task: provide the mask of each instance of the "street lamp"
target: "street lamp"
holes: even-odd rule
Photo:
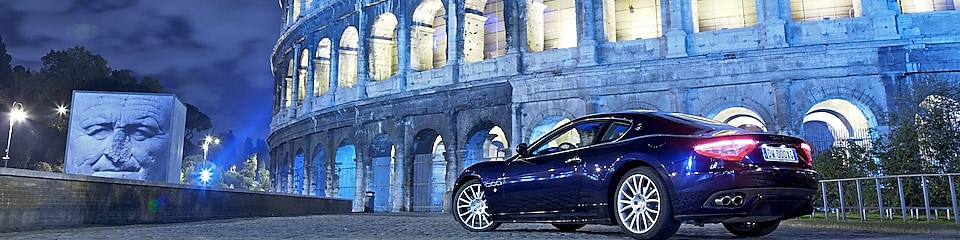
[[[63,115],[67,113],[68,111],[68,110],[65,106],[61,105],[58,105],[56,109],[56,111],[59,115]]]
[[[6,147],[5,154],[2,158],[4,161],[4,167],[7,168],[7,163],[10,159],[9,155],[11,142],[12,142],[12,133],[13,127],[15,122],[23,120],[27,118],[27,114],[23,109],[22,103],[18,102],[14,102],[11,107],[10,117],[9,122],[8,141]]]
[[[219,144],[221,139],[211,136],[207,135],[204,139],[202,146],[203,152],[201,169],[200,176],[200,180],[204,183],[208,182],[211,176],[210,170],[206,166],[206,160],[210,144]]]

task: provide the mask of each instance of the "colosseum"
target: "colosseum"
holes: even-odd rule
[[[831,139],[865,137],[867,129],[886,131],[885,115],[896,108],[898,97],[907,82],[920,77],[958,78],[960,46],[960,12],[954,10],[960,0],[427,0],[280,0],[282,31],[271,56],[275,87],[273,119],[269,136],[271,185],[276,192],[354,199],[354,212],[369,206],[376,212],[421,211],[445,211],[456,175],[471,163],[501,159],[511,155],[515,144],[532,141],[554,127],[586,114],[632,109],[645,109],[691,113],[739,126],[753,125],[765,131],[804,137],[809,141],[824,136]]]

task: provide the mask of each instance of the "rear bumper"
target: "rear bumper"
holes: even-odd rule
[[[685,221],[689,220],[705,223],[728,222],[757,222],[787,219],[809,214],[813,211],[812,202],[818,188],[818,175],[815,171],[807,169],[757,168],[756,169],[701,172],[693,173],[683,177],[674,177],[673,205],[675,217],[679,220]],[[724,197],[730,199],[734,197],[738,198],[737,204],[725,204]]]
[[[817,190],[804,188],[773,188],[748,188],[724,190],[712,194],[700,207],[701,211],[697,211],[693,214],[675,215],[677,219],[683,221],[691,220],[703,223],[730,222],[761,222],[794,218],[813,212],[812,199]],[[724,196],[743,196],[743,203],[736,206],[721,206],[715,200]]]

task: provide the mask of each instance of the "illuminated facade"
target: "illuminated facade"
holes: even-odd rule
[[[274,116],[270,134],[272,185],[279,192],[356,199],[353,210],[362,210],[364,193],[374,192],[374,211],[442,211],[459,170],[473,163],[509,156],[516,144],[533,140],[566,120],[592,113],[631,109],[648,109],[691,113],[739,125],[754,125],[762,130],[806,137],[849,138],[869,128],[885,131],[885,114],[894,107],[900,83],[921,76],[957,78],[960,50],[960,12],[953,10],[960,1],[928,0],[758,0],[455,0],[365,0],[359,1],[283,0],[283,31],[273,51],[272,61],[275,78]]]

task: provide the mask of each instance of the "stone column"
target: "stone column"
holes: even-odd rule
[[[900,37],[898,30],[896,15],[900,12],[898,2],[895,0],[861,0],[861,9],[863,16],[869,16],[873,21],[873,25],[877,40],[899,39]]]
[[[454,190],[453,187],[455,184],[460,171],[460,162],[458,156],[464,154],[461,150],[454,148],[455,149],[448,150],[442,153],[446,162],[446,168],[445,185],[444,200],[441,206],[444,212],[450,212],[452,208],[449,201],[446,201],[446,199],[452,199],[452,195]]]
[[[314,61],[313,59],[316,54],[317,48],[313,51],[308,51],[306,68],[304,72],[306,76],[306,85],[305,87],[307,96],[306,94],[303,110],[304,109],[305,114],[313,111],[313,100],[318,93],[314,86],[316,80],[315,77],[316,76],[315,71],[317,71],[313,63]],[[305,48],[310,50],[310,47]]]
[[[602,2],[595,0],[577,0],[575,4],[577,15],[577,19],[578,39],[577,43],[578,51],[578,67],[594,66],[598,63],[597,50],[599,43],[597,36],[603,35],[603,30],[596,27],[599,21],[604,19],[598,16],[595,6],[602,6]]]
[[[300,61],[301,55],[300,53],[301,49],[299,44],[294,47],[293,54],[293,63],[294,71],[292,77],[292,83],[291,108],[295,112],[294,117],[298,114],[295,110],[301,104],[299,96],[301,96],[300,89],[299,87],[301,83],[300,77],[303,74],[300,67]]]
[[[685,19],[684,12],[694,11],[689,5],[690,4],[685,5],[686,0],[663,0],[669,5],[665,14],[668,18],[667,22],[667,26],[664,26],[665,30],[665,36],[667,44],[665,55],[669,58],[689,56],[689,51],[687,48],[686,37],[688,33],[695,32],[693,22],[697,19]],[[686,17],[692,17],[688,13]]]
[[[406,90],[407,75],[414,70],[410,67],[411,57],[411,36],[412,16],[408,16],[412,12],[404,11],[400,11],[398,17],[398,24],[396,33],[397,53],[398,60],[396,77],[394,81],[398,83],[394,85],[398,87],[396,90],[401,92]],[[411,9],[406,6],[409,1],[399,1],[400,9]]]
[[[780,80],[774,80],[770,82],[775,92],[774,96],[775,102],[775,121],[776,125],[768,127],[768,131],[794,136],[798,136],[800,134],[797,123],[802,123],[802,115],[798,120],[794,113],[793,100],[791,90],[792,81],[788,79],[784,79]]]
[[[525,19],[526,19],[524,32],[526,36],[526,44],[527,42],[526,50],[530,52],[539,52],[544,50],[544,15],[543,13],[547,6],[541,3],[529,1],[526,1]]]
[[[452,83],[458,83],[460,78],[459,73],[459,66],[465,61],[464,56],[464,37],[465,31],[464,29],[466,18],[465,10],[463,5],[457,5],[459,1],[447,1],[448,3],[445,7],[446,14],[447,46],[447,60],[445,65],[450,67],[452,70]]]
[[[483,16],[472,13],[466,13],[464,16],[464,29],[460,31],[464,31],[463,48],[463,61],[467,63],[482,61],[484,58],[484,43],[483,39],[484,29],[484,24],[487,18]]]
[[[358,34],[358,46],[357,57],[358,61],[357,66],[357,82],[354,86],[357,92],[357,98],[362,99],[367,97],[366,90],[366,86],[371,79],[369,72],[369,65],[370,60],[369,53],[371,44],[370,41],[372,38],[371,27],[367,22],[367,18],[369,17],[363,10],[363,1],[357,1],[355,7],[359,21],[357,26]]]
[[[676,87],[669,88],[669,90],[674,100],[674,111],[676,112],[689,113],[691,104],[689,96],[690,92],[689,88],[680,86]]]
[[[786,34],[785,26],[787,21],[780,17],[782,16],[781,11],[785,11],[781,6],[781,0],[761,0],[757,16],[759,39],[760,40],[759,47],[762,48],[774,48],[787,47]],[[789,4],[789,0],[786,0],[785,4]]]
[[[522,44],[526,42],[526,34],[520,34],[525,33],[526,25],[520,22],[520,14],[526,11],[526,5],[521,1],[504,1],[503,4],[504,7],[503,12],[503,18],[505,30],[505,40],[507,45],[506,48],[505,55],[518,54],[523,48]]]

